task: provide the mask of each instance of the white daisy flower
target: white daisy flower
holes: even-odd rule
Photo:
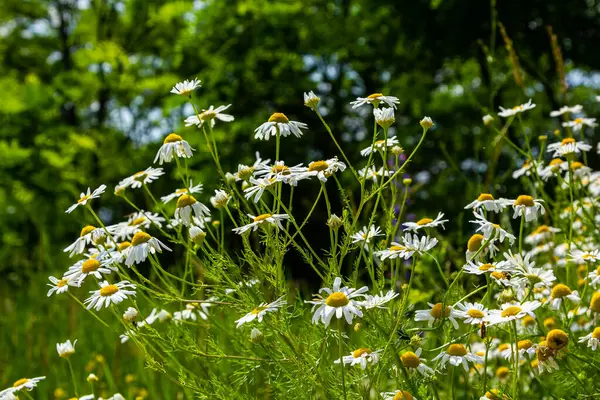
[[[184,194],[178,198],[174,214],[174,218],[179,221],[186,226],[190,226],[192,223],[192,216],[195,215],[196,217],[201,219],[205,217],[210,216],[210,211],[208,207],[201,203],[197,201],[194,197],[190,195]]]
[[[404,352],[400,357],[400,359],[403,365],[409,372],[415,370],[417,371],[425,377],[430,377],[434,375],[434,371],[423,362],[428,360],[420,357],[422,352],[422,348],[418,348],[415,352],[409,351]]]
[[[153,225],[159,228],[161,228],[165,219],[157,213],[148,212],[148,211],[141,210],[141,211],[129,214],[126,222],[121,222],[112,226],[107,228],[113,236],[115,240],[129,240],[138,232],[149,229]]]
[[[111,304],[118,304],[125,300],[130,296],[136,296],[135,285],[126,280],[113,284],[109,284],[108,281],[99,282],[100,288],[99,290],[91,291],[92,296],[85,300],[83,304],[87,304],[87,309],[95,308],[98,312],[104,307],[108,308]]]
[[[559,110],[550,112],[550,117],[557,117],[562,115],[566,113],[579,113],[583,110],[583,106],[579,105],[576,105],[571,107],[567,106],[562,106]]]
[[[231,198],[231,197],[226,191],[222,190],[215,190],[215,195],[210,197],[210,201],[213,207],[218,208],[222,208],[226,207],[229,202]]]
[[[448,362],[454,366],[458,366],[462,365],[465,371],[468,372],[469,371],[468,362],[475,364],[484,364],[484,358],[468,351],[464,345],[458,343],[454,343],[449,345],[446,351],[442,352],[435,357],[432,361],[440,360],[440,366],[443,370]]]
[[[385,129],[390,127],[395,121],[395,117],[394,113],[395,109],[390,107],[391,108],[373,108],[373,112],[376,123],[380,126]]]
[[[389,392],[381,392],[380,394],[383,398],[385,400],[419,400],[415,397],[413,397],[411,393],[405,390],[397,390],[399,391]]]
[[[370,243],[372,239],[378,236],[383,236],[380,228],[372,225],[368,227],[363,227],[360,231],[356,233],[351,236],[353,244],[362,243],[366,244]]]
[[[36,387],[38,386],[36,385],[47,377],[43,376],[42,377],[28,378],[23,378],[18,380],[13,384],[12,391],[14,393],[25,389],[26,390],[31,391]]]
[[[67,278],[58,279],[54,276],[50,276],[49,279],[52,284],[46,284],[51,287],[47,293],[47,297],[49,297],[56,293],[57,294],[61,294],[67,292],[69,286],[79,287],[79,284],[74,280]]]
[[[134,264],[138,264],[144,261],[148,257],[148,253],[155,254],[156,252],[161,253],[163,248],[168,251],[172,251],[158,239],[144,232],[137,232],[132,238],[131,245],[124,250],[124,254],[126,257],[125,264],[129,267]]]
[[[312,109],[316,109],[315,108],[318,104],[320,102],[320,98],[319,97],[315,95],[313,91],[308,92],[308,93],[304,92],[303,96],[304,98],[304,105]]]
[[[516,237],[505,230],[498,224],[494,224],[488,221],[483,215],[478,213],[475,210],[474,215],[477,219],[469,221],[469,222],[480,225],[476,230],[476,232],[481,232],[486,240],[490,240],[491,239],[499,241],[501,243],[507,238],[511,245],[513,244],[516,239]]]
[[[541,164],[537,166],[538,174],[545,182],[551,177],[555,177],[561,174],[561,172],[568,170],[568,162],[563,160],[559,158],[553,158],[546,167]]]
[[[500,110],[502,110],[497,114],[501,117],[510,117],[523,112],[527,111],[536,107],[536,105],[532,102],[531,98],[527,103],[516,106],[510,109],[506,109],[500,106]]]
[[[536,161],[525,160],[521,168],[518,169],[513,172],[512,177],[513,179],[517,179],[521,177],[522,176],[531,176],[531,173],[536,171],[538,168],[540,164]]]
[[[104,278],[104,275],[110,275],[115,269],[110,266],[110,260],[98,260],[98,258],[90,258],[78,261],[69,268],[64,274],[63,279],[67,279],[70,281],[77,282],[80,287],[87,276],[91,275],[100,280]]]
[[[154,159],[154,163],[156,163],[158,159],[160,166],[165,162],[171,162],[174,156],[181,158],[188,158],[192,157],[192,151],[195,150],[191,148],[188,142],[184,140],[181,136],[174,133],[170,133],[164,140],[163,145],[159,149]]]
[[[487,322],[491,325],[509,322],[513,320],[520,319],[528,315],[535,318],[534,310],[535,310],[542,305],[539,301],[527,301],[520,304],[508,303],[501,304],[501,310],[490,310]]]
[[[255,168],[254,176],[266,179],[270,181],[278,181],[293,184],[297,184],[299,176],[308,170],[300,164],[293,166],[286,166],[284,161],[277,161],[271,166],[265,164]]]
[[[273,302],[269,303],[262,303],[257,307],[250,312],[234,322],[237,322],[236,328],[238,328],[245,323],[252,322],[255,318],[261,323],[264,316],[267,312],[273,312],[277,311],[282,307],[288,303],[284,299],[284,295]]]
[[[543,200],[533,199],[533,197],[526,195],[521,195],[513,202],[512,206],[514,211],[513,218],[524,216],[526,222],[529,222],[535,219],[537,219],[538,215],[542,215],[545,214],[545,209],[543,205]]]
[[[313,304],[312,310],[314,314],[312,318],[312,323],[316,324],[320,320],[327,328],[334,314],[338,320],[343,316],[349,325],[351,324],[354,316],[362,317],[363,313],[360,309],[360,305],[357,300],[358,297],[364,297],[368,287],[365,286],[359,289],[345,287],[341,287],[342,282],[340,277],[336,277],[333,284],[332,289],[322,287],[312,301],[305,301],[305,303]],[[323,298],[321,293],[327,293],[327,297]]]
[[[203,188],[202,184],[193,185],[193,181],[190,181],[190,188],[182,188],[178,189],[174,192],[168,195],[161,197],[161,201],[166,204],[172,200],[178,198],[183,195],[188,194],[202,193]]]
[[[129,322],[135,321],[137,318],[138,314],[139,314],[137,309],[133,307],[128,307],[126,311],[125,311],[123,315],[123,319]]]
[[[373,146],[370,146],[360,151],[361,156],[368,156],[374,151],[381,151],[383,152],[386,147],[391,148],[399,143],[396,136],[391,136],[393,137],[383,140],[379,140],[374,142]],[[380,109],[376,109],[373,111],[377,111]]]
[[[589,151],[593,147],[584,142],[578,142],[573,138],[565,138],[560,142],[552,143],[548,145],[547,150],[549,152],[554,152],[552,157],[561,157],[573,154],[577,154],[583,151],[585,152]]]
[[[551,308],[555,310],[559,310],[564,298],[568,299],[577,305],[580,301],[578,291],[573,291],[566,285],[558,283],[552,288],[551,295],[546,302],[550,304]]]
[[[587,275],[587,279],[592,287],[596,288],[600,282],[600,266],[598,267]]]
[[[77,342],[77,340],[76,339],[73,343],[69,340],[65,341],[67,342],[61,343],[57,343],[56,346],[57,352],[60,357],[64,358],[68,358],[73,354],[75,353],[75,346]]]
[[[519,354],[519,359],[522,360],[527,358],[530,359],[534,359],[536,355],[536,351],[538,346],[528,339],[518,340],[517,347]],[[514,353],[514,346],[512,343],[508,348],[501,351],[501,357],[507,360],[512,361]]]
[[[385,295],[382,291],[378,294],[374,295],[365,295],[365,300],[357,302],[360,306],[366,309],[378,308],[383,309],[388,308],[383,305],[400,295],[392,290],[389,290]]]
[[[599,249],[588,251],[584,251],[576,249],[569,254],[569,260],[575,263],[580,264],[590,263],[594,263],[600,259],[600,250]]]
[[[496,213],[500,212],[512,203],[508,200],[503,198],[498,199],[494,199],[493,195],[486,193],[481,193],[478,198],[463,208],[468,209],[472,209],[477,210],[482,208],[488,211],[496,212]]]
[[[545,225],[541,225],[534,231],[525,237],[525,243],[532,245],[536,245],[542,242],[545,242],[553,239],[555,233],[562,231],[560,229]]]
[[[329,177],[339,170],[339,171],[343,172],[346,168],[346,166],[343,162],[339,161],[337,157],[333,157],[333,158],[325,160],[314,161],[309,164],[305,173],[298,175],[300,179],[307,177],[311,177],[316,176],[321,182],[326,182]]]
[[[515,275],[517,279],[516,283],[523,285],[533,285],[534,288],[539,289],[551,287],[556,278],[552,269],[536,268],[529,268],[525,270],[518,269],[514,271]]]
[[[400,103],[398,98],[393,96],[385,96],[381,93],[374,93],[364,98],[358,97],[356,101],[351,102],[352,108],[355,109],[364,105],[368,104],[372,104],[376,109],[382,101],[386,103],[389,107],[396,108],[396,104]]]
[[[184,96],[186,95],[190,95],[192,91],[201,86],[201,81],[196,78],[192,80],[185,80],[182,82],[176,83],[176,85],[171,89],[170,93]]]
[[[244,197],[247,199],[255,198],[252,200],[256,203],[258,203],[264,193],[265,190],[277,182],[277,179],[258,178],[260,179],[250,178],[249,182],[253,185],[244,189]]]
[[[435,220],[428,218],[423,218],[416,222],[406,222],[402,225],[404,225],[404,230],[414,231],[415,232],[423,228],[430,228],[440,226],[445,230],[444,224],[450,220],[443,220],[444,214],[440,212],[439,213]]]
[[[360,365],[363,370],[367,367],[368,364],[376,364],[379,360],[379,355],[382,350],[372,351],[367,348],[360,348],[353,351],[349,356],[345,356],[341,359],[338,359],[333,362],[338,365],[342,361],[344,365],[348,365],[352,366],[356,365]]]
[[[77,254],[82,254],[85,250],[86,246],[92,243],[105,236],[105,232],[103,228],[98,228],[88,225],[83,227],[80,233],[80,237],[78,238],[70,245],[63,250],[65,252],[70,252],[69,257],[72,257]]]
[[[506,269],[506,262],[502,261],[494,263],[490,263],[476,262],[468,261],[468,263],[463,266],[463,270],[467,273],[475,275],[482,275],[486,273],[491,273],[499,271],[502,271]]]
[[[398,258],[402,258],[406,260],[410,258],[412,254],[411,252],[407,251],[406,247],[405,247],[397,242],[392,242],[389,248],[379,251],[374,252],[375,255],[379,257],[383,261],[388,258],[393,259]]]
[[[210,122],[212,128],[214,126],[217,119],[224,122],[231,122],[235,119],[232,115],[221,113],[225,110],[229,108],[231,104],[227,105],[222,105],[215,108],[211,105],[208,109],[203,109],[200,114],[191,116],[185,119],[184,123],[186,127],[193,125],[200,127],[206,122]]]
[[[488,309],[483,305],[479,303],[470,303],[468,302],[463,304],[459,302],[456,306],[459,310],[459,318],[463,319],[463,323],[468,324],[476,325],[480,325],[488,315]]]
[[[585,336],[581,337],[578,341],[579,343],[583,343],[587,342],[587,346],[591,348],[594,352],[595,351],[600,347],[600,327],[596,327],[592,332]]]
[[[208,320],[207,306],[204,305],[207,303],[187,303],[185,309],[181,311],[173,312],[173,321],[177,324],[184,320],[197,321],[197,316],[204,320]],[[197,309],[200,307],[202,309]]]
[[[426,235],[420,237],[416,234],[412,235],[409,233],[402,237],[403,244],[406,249],[406,251],[409,255],[409,257],[416,253],[420,255],[430,250],[437,245],[438,241],[436,238],[432,238]]]
[[[595,118],[577,118],[574,120],[561,123],[563,127],[567,127],[572,128],[573,132],[577,132],[581,130],[585,126],[587,126],[593,128],[597,127],[598,125]]]
[[[379,177],[389,177],[391,171],[386,170],[382,167],[377,169],[373,166],[360,169],[357,173],[361,180],[372,180],[375,184],[379,179]]]
[[[236,228],[232,229],[233,232],[240,235],[244,233],[249,230],[256,231],[260,225],[269,224],[274,226],[279,229],[284,229],[280,221],[289,219],[289,214],[270,214],[268,213],[255,216],[248,214],[247,213],[248,217],[252,219],[252,222],[246,225]]]
[[[107,185],[102,184],[92,192],[90,188],[87,189],[87,193],[82,192],[78,201],[74,204],[69,207],[66,211],[66,213],[70,213],[74,210],[79,206],[83,206],[87,204],[89,200],[95,199],[100,197],[100,195],[104,193]]]
[[[124,189],[130,187],[133,189],[140,188],[145,184],[151,183],[156,180],[161,176],[165,174],[162,168],[157,168],[149,167],[144,170],[136,173],[120,181],[117,186]]]
[[[290,121],[284,113],[273,113],[268,121],[264,123],[255,129],[255,139],[264,140],[269,140],[270,136],[274,136],[278,135],[286,137],[292,134],[299,138],[303,135],[301,129],[308,129],[307,124],[295,121]]]
[[[414,321],[428,321],[428,327],[432,327],[435,322],[444,318],[448,318],[451,322],[455,329],[458,329],[458,324],[455,318],[459,318],[461,314],[455,310],[453,306],[446,305],[445,312],[442,312],[442,303],[438,303],[434,304],[430,303],[426,303],[430,306],[430,309],[416,311]]]

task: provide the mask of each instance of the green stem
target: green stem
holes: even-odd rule
[[[73,369],[72,364],[69,358],[66,358],[66,360],[68,364],[70,372],[73,385],[74,392],[77,397],[79,397],[79,392],[77,382],[77,378],[76,380],[75,374]]]
[[[338,341],[339,355],[341,370],[341,376],[342,386],[344,398],[346,400],[347,398],[346,388],[345,383],[345,376],[343,358],[343,351],[342,328],[342,320],[338,318]]]

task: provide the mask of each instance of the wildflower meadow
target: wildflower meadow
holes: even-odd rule
[[[491,86],[480,97],[491,105],[481,107],[469,129],[456,134],[458,122],[446,116],[439,123],[436,110],[414,106],[410,116],[402,106],[420,99],[384,83],[366,87],[342,105],[333,101],[331,88],[320,84],[278,94],[276,76],[271,100],[258,105],[259,121],[251,124],[236,112],[253,97],[212,102],[211,91],[219,90],[209,70],[178,76],[168,73],[150,89],[136,92],[135,107],[150,108],[155,91],[177,111],[172,130],[157,129],[152,140],[99,152],[98,170],[118,171],[108,179],[103,173],[87,172],[67,201],[36,197],[42,208],[13,209],[44,219],[45,206],[60,214],[60,226],[53,227],[56,237],[64,230],[68,243],[40,235],[39,254],[57,261],[31,274],[9,271],[3,284],[0,400],[31,399],[374,399],[403,400],[600,399],[600,144],[596,132],[600,98],[593,90],[577,93],[569,87],[561,45],[550,27],[548,58],[553,59],[560,95],[548,104],[534,80],[523,74],[517,46],[497,16],[496,1],[491,1],[491,46],[481,44]],[[330,114],[335,106],[363,133],[352,138]],[[316,138],[324,144],[308,150],[302,142]],[[498,102],[496,95],[505,86],[516,88]],[[432,149],[439,142],[444,161],[440,165]],[[445,136],[454,138],[456,152],[447,150]],[[83,144],[85,130],[69,133]],[[105,42],[104,57],[116,52]],[[469,143],[469,150],[458,152],[461,143]],[[461,193],[446,188],[463,184]],[[469,93],[456,93],[456,104]],[[179,6],[169,9],[174,19]]]

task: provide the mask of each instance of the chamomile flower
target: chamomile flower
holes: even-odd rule
[[[384,400],[419,400],[415,397],[413,397],[411,393],[405,390],[396,390],[398,391],[390,392],[384,392],[380,393],[380,394]]]
[[[129,322],[135,321],[137,318],[139,314],[139,313],[137,309],[133,307],[128,307],[124,314],[123,315],[123,319]]]
[[[303,135],[301,129],[308,129],[307,124],[295,121],[290,121],[284,113],[273,113],[267,121],[255,129],[255,139],[264,140],[269,140],[270,136],[275,136],[277,135],[286,137],[292,134],[299,138]]]
[[[110,265],[111,262],[108,258],[107,260],[97,259],[100,257],[94,257],[83,260],[81,260],[72,265],[64,275],[63,279],[66,278],[73,282],[77,282],[79,286],[81,285],[87,276],[91,275],[100,280],[104,278],[104,275],[108,275],[112,273],[114,269]]]
[[[502,198],[498,199],[494,199],[493,195],[486,193],[481,193],[478,198],[463,208],[468,209],[472,209],[477,210],[482,208],[488,211],[497,212],[495,213],[501,212],[505,208],[511,204],[509,200]]]
[[[486,239],[482,234],[476,233],[469,238],[467,245],[467,249],[465,255],[467,261],[472,261],[475,257],[477,261],[478,261],[484,258],[488,254],[493,258],[498,250],[499,250],[495,244],[495,239]]]
[[[165,174],[162,168],[157,168],[149,167],[144,170],[136,173],[120,181],[117,186],[121,188],[126,188],[130,187],[133,189],[140,188],[144,185],[148,184],[156,180],[161,176]]]
[[[463,266],[463,270],[467,273],[475,275],[482,275],[487,273],[491,273],[499,271],[503,271],[506,267],[506,263],[503,261],[498,262],[491,264],[493,263],[476,262],[468,261],[468,263]]]
[[[378,236],[383,236],[380,228],[372,225],[368,227],[363,227],[360,231],[356,233],[351,236],[353,244],[360,243],[366,244],[370,243],[372,239]]]
[[[158,239],[144,232],[137,232],[131,241],[131,245],[124,250],[124,254],[126,257],[125,264],[129,266],[143,262],[148,256],[148,254],[162,253],[162,248],[168,251],[172,251]]]
[[[74,204],[69,207],[66,211],[66,213],[70,213],[75,210],[79,206],[84,206],[93,199],[99,198],[101,194],[105,193],[106,185],[102,184],[92,192],[89,186],[86,193],[82,192],[78,201]]]
[[[542,215],[545,213],[545,209],[543,205],[543,200],[533,199],[533,197],[526,195],[521,195],[513,202],[512,206],[514,211],[513,218],[524,217],[526,222],[529,222],[535,219],[537,219],[538,215]]]
[[[196,78],[192,80],[185,80],[182,82],[176,83],[174,87],[171,89],[170,93],[184,96],[189,95],[197,88],[201,86],[201,81]]]
[[[548,166],[538,165],[537,170],[538,168],[537,174],[543,179],[541,180],[547,181],[549,178],[558,176],[564,171],[568,170],[568,162],[563,160],[559,158],[554,158],[549,162]]]
[[[517,319],[521,319],[528,315],[535,318],[535,314],[533,312],[542,304],[538,301],[526,301],[520,304],[506,303],[502,304],[500,310],[490,310],[487,322],[491,325],[509,322]]]
[[[476,212],[474,212],[475,220],[468,221],[479,225],[475,232],[481,232],[486,240],[496,240],[502,243],[507,238],[511,245],[512,245],[516,239],[516,237],[502,228],[500,225],[489,222],[483,215]]]
[[[321,182],[326,182],[328,178],[338,171],[342,172],[346,169],[346,165],[343,162],[339,161],[337,157],[333,157],[333,158],[325,160],[320,160],[311,162],[308,166],[305,173],[299,174],[299,178],[311,177],[316,176]]]
[[[430,218],[423,218],[416,222],[406,222],[402,225],[404,225],[404,230],[407,230],[415,232],[423,228],[429,228],[441,226],[445,230],[444,224],[450,220],[443,220],[444,214],[439,212],[438,216],[434,220]]]
[[[416,234],[412,235],[409,233],[402,237],[403,245],[406,250],[406,254],[410,257],[415,253],[421,255],[427,252],[437,245],[438,241],[436,238],[432,238],[426,235],[420,237]]]
[[[475,364],[481,364],[484,362],[484,358],[468,351],[464,345],[458,343],[454,343],[449,345],[446,351],[442,352],[435,357],[432,361],[440,360],[440,366],[443,370],[445,368],[447,363],[449,363],[454,366],[458,366],[462,365],[465,371],[468,372],[469,371],[468,362]]]
[[[435,303],[437,304],[428,303],[430,309],[416,311],[414,321],[428,321],[428,327],[432,327],[435,322],[440,320],[446,318],[450,320],[455,329],[458,329],[458,324],[455,318],[461,317],[461,314],[455,310],[451,305],[446,305],[444,312],[442,311],[443,307],[442,303]]]
[[[374,254],[379,257],[383,261],[388,258],[393,259],[398,258],[409,259],[410,257],[409,253],[406,248],[402,245],[396,242],[392,242],[389,248],[380,251],[376,251]]]
[[[197,321],[197,316],[200,316],[201,319],[205,320],[209,319],[206,310],[205,303],[187,303],[185,309],[181,311],[173,312],[173,321],[177,324],[184,320]]]
[[[393,137],[387,139],[375,141],[373,145],[366,148],[360,151],[361,156],[365,157],[370,155],[374,151],[379,151],[383,152],[386,147],[391,148],[399,143],[395,136],[391,136]],[[373,110],[377,111],[378,109]]]
[[[375,308],[385,309],[384,305],[398,296],[399,294],[393,291],[394,290],[390,290],[386,293],[380,292],[379,294],[373,295],[365,295],[365,299],[359,302],[360,306],[366,309],[370,309]]]
[[[538,346],[528,339],[518,340],[517,346],[517,350],[519,353],[519,359],[522,360],[526,358],[530,359],[534,359],[536,355],[537,347]],[[515,347],[512,343],[508,348],[504,349],[499,353],[501,357],[507,360],[512,360],[515,353]]]
[[[573,291],[566,285],[559,283],[552,288],[551,295],[547,301],[550,305],[553,310],[559,310],[564,299],[568,299],[576,304],[580,302],[580,298],[577,291]]]
[[[236,228],[232,229],[233,232],[240,235],[250,230],[256,231],[260,225],[269,224],[279,229],[284,229],[280,221],[289,219],[289,214],[272,214],[268,213],[255,216],[248,214],[247,213],[248,217],[252,219],[252,222],[243,226]]]
[[[203,218],[210,215],[210,210],[203,204],[199,202],[192,196],[187,194],[179,197],[177,201],[176,208],[174,214],[175,219],[181,222],[183,225],[188,226],[192,224],[192,216],[194,215],[198,218]]]
[[[95,308],[98,312],[104,307],[108,308],[111,304],[118,304],[125,300],[130,296],[136,296],[135,285],[126,280],[113,284],[109,284],[107,280],[99,283],[101,289],[89,292],[93,294],[83,302],[87,305],[87,309]]]
[[[153,225],[159,228],[161,228],[166,219],[156,213],[149,212],[147,211],[141,210],[127,216],[127,221],[119,223],[107,228],[112,234],[115,240],[129,240],[138,232],[149,229]]]
[[[168,195],[161,197],[161,201],[166,204],[172,200],[178,198],[183,195],[188,195],[197,193],[201,193],[203,189],[203,185],[201,184],[193,185],[193,181],[190,181],[190,188],[182,188],[178,189],[174,192]]]
[[[587,251],[577,250],[572,251],[569,255],[569,260],[575,263],[580,264],[590,263],[594,263],[600,259],[600,250],[596,249],[596,250]]]
[[[550,117],[557,117],[562,115],[566,113],[579,113],[583,110],[583,106],[579,105],[568,107],[570,106],[564,106],[559,109],[560,110],[552,111],[550,113]]]
[[[565,138],[560,142],[552,143],[548,145],[547,150],[549,152],[554,152],[552,157],[561,157],[574,154],[577,154],[583,151],[586,152],[590,150],[592,147],[584,142],[578,142],[573,138]]]
[[[382,167],[378,169],[373,166],[371,166],[360,169],[357,173],[361,180],[372,180],[375,184],[379,179],[379,177],[387,177],[390,175],[390,171],[386,170]]]
[[[531,176],[531,173],[536,171],[539,167],[539,163],[536,161],[525,160],[525,161],[521,167],[513,172],[512,177],[513,179],[517,179],[521,177],[522,176]]]
[[[579,338],[578,342],[581,343],[586,343],[587,341],[587,346],[591,348],[594,352],[595,351],[600,347],[600,327],[596,327],[592,332],[587,335],[580,338]]]
[[[79,287],[79,283],[74,280],[67,278],[58,279],[54,276],[50,276],[49,279],[52,284],[46,284],[51,287],[47,293],[47,297],[49,297],[56,293],[57,294],[61,294],[67,292],[69,286]]]
[[[515,270],[514,273],[517,280],[515,282],[521,285],[532,285],[536,289],[541,289],[551,287],[556,278],[552,269],[536,268],[530,267],[532,268],[522,269],[520,268]]]
[[[236,328],[238,328],[245,323],[252,322],[255,318],[261,323],[264,316],[267,312],[273,312],[277,311],[282,307],[288,303],[284,299],[285,296],[283,296],[270,303],[262,303],[257,307],[247,314],[234,322],[237,322]]]
[[[600,282],[600,266],[587,274],[587,279],[592,287],[596,288]]]
[[[77,340],[76,339],[73,343],[69,340],[65,341],[67,342],[61,343],[57,343],[56,346],[57,351],[58,355],[62,358],[68,358],[73,354],[75,353],[75,346],[77,342]]]
[[[186,118],[184,122],[186,127],[193,125],[200,127],[205,123],[210,123],[211,127],[214,127],[217,119],[224,122],[232,122],[235,118],[231,115],[222,113],[232,105],[230,104],[228,105],[222,105],[215,108],[212,104],[208,109],[202,110],[198,115],[194,115]]]
[[[390,127],[395,121],[394,108],[373,108],[373,112],[376,123],[380,126],[385,129]]]
[[[159,149],[154,159],[154,163],[156,163],[158,159],[160,166],[165,162],[171,162],[174,156],[180,158],[188,158],[192,157],[192,151],[195,149],[192,149],[188,142],[184,140],[181,136],[174,133],[170,133],[164,140],[163,145]]]
[[[423,362],[428,360],[420,357],[422,352],[422,348],[418,348],[415,352],[407,351],[400,355],[400,359],[404,367],[410,372],[415,370],[425,377],[429,377],[434,375],[434,371]]]
[[[502,108],[504,107],[499,107],[501,111],[497,114],[501,117],[508,117],[515,116],[515,115],[532,109],[536,107],[536,105],[532,102],[531,98],[527,103],[515,106],[515,107],[508,109]]]
[[[347,323],[351,324],[354,316],[362,317],[363,313],[360,309],[361,307],[358,301],[358,297],[365,297],[364,293],[368,291],[368,287],[365,286],[358,289],[345,287],[341,287],[342,282],[340,277],[336,277],[333,284],[332,288],[321,288],[316,296],[310,301],[305,301],[305,303],[313,304],[312,311],[314,311],[312,319],[312,323],[316,324],[320,320],[326,327],[329,326],[331,319],[335,315],[337,319],[344,317]],[[322,297],[322,293],[327,294],[327,297]]]
[[[318,104],[320,102],[320,98],[318,96],[314,95],[316,94],[312,91],[308,92],[304,92],[303,96],[304,100],[304,105],[312,109],[316,109],[315,108]]]
[[[16,392],[23,390],[32,391],[36,386],[37,388],[37,384],[46,378],[45,376],[40,376],[42,377],[28,378],[23,378],[18,380],[14,383],[12,388],[11,388],[13,393]]]
[[[456,306],[458,309],[459,318],[461,318],[465,324],[480,325],[488,315],[488,309],[483,305],[479,303],[470,303],[468,302],[463,304],[459,302]]]
[[[545,242],[553,239],[555,233],[562,231],[560,229],[545,225],[541,225],[534,231],[525,237],[525,243],[533,245],[536,245],[542,242]]]
[[[78,238],[70,245],[63,250],[65,252],[70,252],[69,257],[72,257],[77,254],[82,254],[85,250],[86,246],[90,244],[100,238],[105,236],[105,232],[103,228],[98,228],[88,225],[83,227]]]
[[[355,109],[364,105],[368,104],[372,104],[376,109],[381,102],[386,103],[389,107],[396,108],[396,104],[400,103],[398,98],[393,96],[385,96],[381,93],[374,93],[364,98],[358,97],[356,101],[351,102],[352,108]]]
[[[255,168],[255,176],[266,179],[270,181],[274,180],[277,181],[296,185],[300,174],[304,173],[307,169],[300,164],[293,166],[286,166],[284,161],[276,161],[273,166],[263,165]]]
[[[265,190],[277,182],[277,179],[258,178],[260,179],[250,178],[249,182],[253,185],[244,189],[244,198],[249,199],[255,198],[253,200],[256,204],[260,200]]]
[[[345,356],[341,359],[342,360],[338,359],[333,362],[338,365],[342,361],[344,365],[348,365],[352,366],[356,365],[360,365],[363,370],[367,367],[368,364],[376,364],[379,360],[379,354],[382,350],[373,351],[367,348],[360,348],[355,350],[347,356]]]
[[[567,127],[572,128],[573,132],[577,132],[581,130],[585,126],[593,128],[597,127],[598,125],[595,118],[577,118],[574,120],[561,123],[563,127]]]
[[[210,197],[210,201],[214,208],[222,208],[226,207],[229,202],[231,198],[231,197],[226,191],[222,190],[215,190],[215,195]]]

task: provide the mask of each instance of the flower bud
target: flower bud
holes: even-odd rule
[[[210,197],[210,201],[214,208],[222,208],[226,207],[231,197],[228,193],[223,190],[215,190],[215,196]]]
[[[424,128],[423,129],[427,130],[434,126],[434,124],[431,118],[426,116],[420,121],[420,125]]]
[[[482,119],[485,126],[490,126],[494,120],[494,118],[489,114],[482,116]]]
[[[547,135],[540,135],[539,137],[538,135],[538,140],[541,142],[546,142],[548,138]]]
[[[91,383],[96,382],[100,379],[95,375],[96,374],[90,373],[87,378],[87,382]]]
[[[262,341],[264,339],[264,335],[263,334],[259,329],[255,328],[254,327],[251,331],[250,338],[250,342],[254,343],[258,343]]]
[[[421,344],[422,340],[421,336],[417,335],[413,335],[410,340],[410,345],[415,348],[419,348]]]
[[[402,181],[405,186],[410,186],[412,183],[412,179],[410,178],[404,178],[406,179],[402,179],[404,180]]]
[[[201,245],[206,237],[206,233],[200,228],[195,226],[191,226],[189,230],[189,236],[195,244]]]
[[[330,218],[327,221],[327,225],[332,229],[336,230],[340,228],[342,226],[343,222],[341,218],[334,214],[332,214]]]
[[[135,320],[136,319],[138,315],[138,311],[134,308],[132,307],[128,307],[128,308],[123,315],[123,318],[127,321],[131,322]]]
[[[393,155],[398,156],[404,153],[404,149],[400,146],[394,145],[390,150],[390,151]]]
[[[319,97],[315,95],[313,91],[311,91],[307,93],[305,91],[304,96],[304,105],[314,110],[320,101]]]

